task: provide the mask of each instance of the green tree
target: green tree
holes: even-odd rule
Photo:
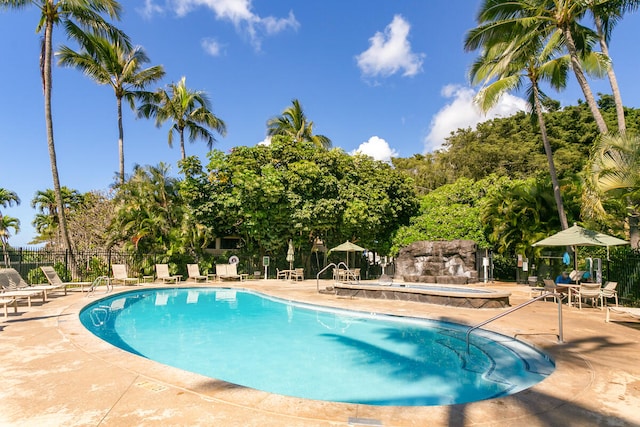
[[[70,253],[72,258],[72,265],[75,269],[75,262],[68,231],[57,164],[53,130],[53,121],[51,108],[52,68],[52,51],[53,29],[55,25],[62,24],[65,28],[68,24],[76,22],[83,28],[92,29],[103,34],[110,34],[114,38],[120,37],[125,40],[126,36],[114,28],[101,15],[106,14],[112,18],[117,18],[120,11],[120,4],[113,0],[89,0],[77,1],[55,0],[0,0],[0,6],[4,9],[20,9],[33,5],[41,11],[41,15],[35,31],[43,34],[40,61],[44,98],[45,121],[47,134],[47,142],[57,208],[59,225],[64,246]]]
[[[186,129],[189,133],[189,139],[192,143],[198,138],[204,139],[207,143],[208,148],[212,149],[215,138],[210,128],[225,136],[226,134],[226,126],[223,120],[214,115],[211,110],[211,104],[206,93],[202,91],[195,91],[186,87],[186,76],[177,83],[171,83],[168,87],[168,91],[164,89],[159,89],[154,96],[148,98],[139,108],[138,117],[155,118],[158,128],[167,121],[173,122],[168,134],[168,143],[172,148],[174,131],[178,134],[180,142],[181,156],[182,161],[186,159],[186,154],[184,144],[184,133]]]
[[[609,48],[608,47],[613,29],[625,13],[635,11],[640,3],[636,0],[613,0],[609,1],[597,0],[590,0],[589,4],[589,8],[592,15],[601,50],[601,52],[610,58]],[[608,77],[611,87],[616,110],[618,127],[618,132],[623,135],[626,131],[626,125],[624,107],[612,61],[607,70]]]
[[[482,30],[476,37],[477,46],[484,46],[486,41],[495,40],[506,40],[510,37],[530,43],[527,33],[552,44],[544,49],[555,50],[555,44],[561,42],[568,51],[571,67],[601,134],[608,132],[608,127],[599,109],[586,77],[583,65],[583,60],[591,51],[591,45],[596,38],[595,32],[579,23],[588,10],[589,2],[573,0],[516,0],[512,1],[496,0],[484,0],[480,8],[477,19]]]
[[[58,206],[55,191],[49,189],[42,191],[37,191],[30,205],[38,210],[32,223],[39,235],[34,239],[32,243],[41,243],[45,242],[54,246],[63,245],[63,239],[59,219]],[[63,209],[65,210],[64,216],[66,218],[69,212],[82,201],[82,195],[76,190],[71,189],[65,186],[61,188]]]
[[[0,243],[2,244],[4,263],[7,268],[11,267],[10,263],[10,259],[7,250],[9,245],[8,241],[11,236],[10,229],[13,229],[16,234],[20,231],[20,223],[19,219],[9,216],[4,216],[0,215]]]
[[[569,62],[567,57],[559,55],[560,39],[558,33],[552,41],[538,35],[536,28],[516,28],[510,34],[496,33],[491,36],[480,36],[479,33],[488,32],[485,25],[467,35],[465,43],[467,49],[483,48],[483,52],[473,65],[471,71],[471,76],[474,83],[483,82],[484,86],[477,95],[476,102],[485,113],[495,105],[504,92],[519,89],[527,79],[530,85],[526,90],[530,107],[533,111],[533,118],[537,119],[548,163],[548,167],[553,186],[557,209],[562,229],[567,229],[568,226],[551,146],[548,138],[543,113],[543,104],[548,97],[540,88],[541,82],[546,81],[559,91],[566,86],[566,78]],[[513,34],[522,34],[522,36],[514,38]],[[478,45],[478,40],[482,40],[482,44]]]
[[[323,135],[315,135],[313,132],[313,122],[308,120],[298,99],[292,100],[292,106],[285,109],[280,116],[268,120],[267,125],[267,134],[270,136],[282,135],[283,136],[289,136],[297,143],[304,141],[311,142],[317,146],[327,149],[331,147],[332,142],[329,138]]]
[[[79,43],[81,50],[77,52],[67,46],[63,46],[57,54],[61,65],[77,68],[100,85],[110,85],[114,91],[117,104],[118,143],[119,159],[120,183],[124,183],[125,178],[124,145],[124,134],[122,120],[122,101],[124,100],[135,110],[135,99],[148,99],[151,94],[144,89],[150,84],[162,78],[165,73],[163,67],[159,65],[142,69],[143,64],[148,63],[149,59],[141,46],[133,47],[119,39],[112,40],[99,34],[84,31],[70,21],[67,27],[70,36]]]
[[[628,132],[624,135],[603,135],[593,153],[586,168],[586,175],[584,203],[586,216],[598,218],[606,218],[608,211],[624,212],[629,229],[631,248],[639,248],[640,234],[638,228],[638,218],[640,214],[640,137]],[[621,229],[617,229],[616,234],[620,233]],[[611,224],[615,222],[607,222]]]

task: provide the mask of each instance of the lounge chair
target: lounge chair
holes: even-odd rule
[[[47,300],[48,293],[58,291],[62,291],[66,294],[66,286],[41,284],[35,285],[29,285],[14,268],[6,268],[1,270],[0,271],[0,285],[3,289],[2,296],[10,296],[28,298],[28,305],[31,306],[31,297],[36,296],[42,296],[43,302]]]
[[[155,264],[157,279],[162,280],[163,283],[177,283],[181,281],[182,275],[170,275],[169,270],[168,264]]]
[[[244,282],[248,276],[248,274],[237,274],[237,268],[236,264],[216,264],[216,271],[217,277],[221,280],[233,280],[237,279]]]
[[[629,315],[634,318],[640,320],[640,308],[622,307],[607,307],[606,317],[605,321],[610,323],[610,314],[611,312]]]
[[[17,301],[18,300],[13,297],[2,297],[2,294],[0,294],[0,303],[4,308],[4,318],[8,318],[8,306],[12,304],[14,308],[14,312],[17,313]]]
[[[582,307],[582,299],[591,299],[593,306],[597,307],[598,304],[597,301],[600,300],[600,305],[602,309],[601,290],[599,283],[581,283],[577,291],[576,295],[578,299],[579,306],[580,310]]]
[[[195,282],[204,281],[204,282],[208,281],[208,276],[201,275],[200,273],[198,264],[187,264],[188,278],[194,280]]]
[[[92,284],[92,282],[63,282],[60,278],[55,270],[52,266],[42,266],[40,267],[48,281],[50,285],[64,286],[66,290],[70,286],[79,286],[81,291],[84,292],[84,286],[86,285],[88,286]]]
[[[616,307],[619,307],[616,286],[617,288],[617,282],[606,282],[604,287],[601,290],[601,303],[606,305],[609,298],[614,298]]]
[[[137,278],[129,277],[127,271],[125,264],[112,264],[113,278],[110,280],[114,283],[120,283],[124,285],[131,284],[139,284],[139,279]]]

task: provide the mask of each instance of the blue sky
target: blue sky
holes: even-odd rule
[[[381,160],[429,152],[440,147],[450,132],[496,116],[507,116],[524,107],[521,97],[509,95],[487,116],[480,115],[471,103],[477,89],[468,85],[467,72],[476,54],[463,52],[464,34],[473,27],[479,1],[453,0],[442,2],[420,0],[386,1],[379,0],[269,1],[241,0],[149,0],[121,2],[125,11],[118,24],[130,37],[134,44],[143,46],[153,65],[162,64],[167,74],[161,85],[177,81],[184,75],[189,88],[208,92],[215,114],[226,122],[228,133],[213,146],[224,151],[240,145],[252,146],[266,139],[266,121],[279,114],[298,98],[306,115],[314,122],[314,132],[331,137],[334,146],[352,152],[359,150]],[[21,232],[10,238],[12,246],[25,246],[36,235],[31,224],[36,212],[29,204],[37,191],[53,187],[44,126],[43,99],[38,65],[40,36],[34,32],[39,19],[38,10],[32,7],[18,11],[0,11],[0,55],[2,62],[0,85],[0,145],[3,160],[0,169],[0,187],[16,192],[23,203],[2,210],[4,214],[21,219]],[[111,87],[99,86],[75,69],[55,67],[53,75],[53,109],[55,141],[61,184],[80,191],[107,190],[114,181],[118,167],[116,101]],[[175,175],[180,154],[177,144],[170,149],[167,142],[168,124],[158,130],[151,121],[136,118],[130,108],[124,107],[125,172],[130,173],[134,165],[170,164]],[[640,63],[637,45],[640,23],[637,13],[628,16],[616,28],[610,48],[625,105],[640,108],[640,85],[636,84]],[[583,96],[573,79],[564,92],[551,94],[565,105],[575,105]],[[186,153],[206,160],[206,143],[199,141],[186,146]],[[54,49],[67,42],[60,26],[54,30]],[[591,81],[594,92],[611,93],[606,81]]]

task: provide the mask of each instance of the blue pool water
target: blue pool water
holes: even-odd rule
[[[470,354],[466,353],[465,338],[467,327],[455,324],[324,308],[276,299],[252,292],[230,289],[183,288],[133,291],[99,300],[85,307],[79,315],[83,325],[97,336],[122,349],[161,363],[244,386],[284,395],[313,399],[377,405],[418,406],[463,403],[507,395],[528,388],[550,375],[555,368],[551,360],[533,348],[511,338],[481,330],[472,333]]]

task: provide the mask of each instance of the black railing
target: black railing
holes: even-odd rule
[[[612,254],[610,261],[603,260],[603,268],[607,281],[614,281],[618,282],[617,289],[618,296],[621,304],[625,305],[636,306],[640,305],[640,252],[634,251],[628,251],[616,255]]]

